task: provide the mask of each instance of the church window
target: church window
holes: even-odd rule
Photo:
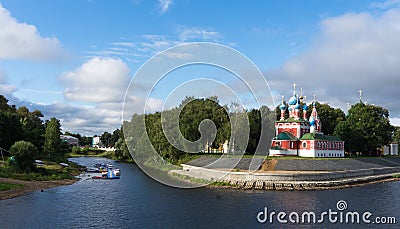
[[[307,142],[303,142],[302,146],[303,144],[303,148],[306,148],[307,146]]]

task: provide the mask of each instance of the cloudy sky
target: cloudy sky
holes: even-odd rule
[[[88,135],[99,134],[119,128],[125,92],[133,75],[152,56],[168,48],[190,42],[213,42],[234,48],[248,57],[263,73],[271,89],[276,102],[280,101],[281,95],[290,96],[293,81],[303,88],[303,94],[310,98],[315,93],[318,100],[347,111],[348,104],[359,102],[359,89],[363,90],[363,101],[389,109],[392,125],[400,125],[399,87],[400,81],[400,0],[376,1],[322,1],[318,0],[294,1],[247,1],[205,1],[171,0],[148,1],[140,0],[111,1],[99,0],[64,1],[58,0],[52,1],[0,0],[0,93],[6,96],[12,104],[24,105],[31,109],[40,109],[47,118],[56,117],[62,121],[63,130]],[[160,95],[150,99],[151,109],[156,110],[162,107],[165,98]],[[195,69],[196,77],[202,77],[200,69]],[[173,82],[175,78],[171,77],[163,83]],[[183,74],[191,74],[186,69]],[[212,72],[205,69],[207,75]]]

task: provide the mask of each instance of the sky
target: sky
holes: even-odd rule
[[[53,117],[60,118],[63,130],[88,136],[114,130],[120,127],[125,93],[133,77],[150,58],[166,49],[191,42],[212,42],[234,49],[241,53],[259,68],[271,90],[275,103],[279,103],[282,95],[289,99],[294,81],[301,88],[309,103],[314,93],[318,102],[323,102],[347,112],[348,106],[359,102],[359,90],[363,90],[362,101],[388,108],[392,125],[400,125],[399,87],[400,79],[400,0],[377,1],[313,0],[246,1],[132,0],[111,1],[103,0],[0,0],[0,93],[10,100],[10,104],[41,110],[46,119]],[[149,112],[161,109],[170,92],[186,81],[191,81],[188,87],[196,96],[196,79],[207,77],[225,83],[233,77],[231,73],[214,66],[189,66],[177,70],[158,82],[156,89],[149,99],[150,107]],[[131,102],[140,101],[146,98],[135,97]],[[218,83],[208,90],[218,90]]]

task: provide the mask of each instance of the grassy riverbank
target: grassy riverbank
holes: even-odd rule
[[[14,189],[25,187],[21,184],[16,184],[4,182],[0,182],[0,191],[5,191],[13,189]]]
[[[0,178],[7,178],[20,180],[33,181],[48,181],[53,180],[72,179],[82,171],[82,167],[72,162],[68,162],[69,166],[67,167],[61,165],[55,162],[48,161],[44,161],[45,165],[38,167],[33,171],[29,172],[25,172],[17,169],[11,166],[0,166]]]
[[[4,164],[0,166],[0,200],[5,199],[12,198],[32,192],[62,185],[68,185],[77,181],[76,176],[82,172],[83,167],[73,162],[68,162],[68,166],[64,166],[52,161],[43,161],[44,166],[40,166],[33,170],[34,171],[26,172],[22,171],[12,166]]]
[[[22,180],[7,178],[0,178],[0,200],[9,199],[24,195],[36,191],[43,190],[63,185],[68,185],[72,184],[78,180],[76,179],[71,179],[51,180],[43,181],[33,180],[27,181],[29,180]]]

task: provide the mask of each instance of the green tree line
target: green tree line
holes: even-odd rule
[[[154,150],[164,159],[174,164],[178,164],[187,157],[189,156],[187,152],[196,152],[209,153],[216,149],[221,153],[223,144],[228,140],[230,147],[230,151],[223,153],[232,154],[245,153],[247,154],[262,153],[266,154],[268,148],[267,143],[273,136],[273,123],[275,114],[266,107],[259,109],[244,110],[238,108],[237,104],[225,105],[220,105],[217,97],[198,99],[190,96],[183,100],[179,106],[166,111],[147,114],[134,114],[130,121],[125,121],[122,126],[125,137],[121,136],[116,145],[118,154],[124,157],[129,157],[129,151],[135,155],[135,160],[152,160],[146,157],[150,150]],[[268,135],[261,135],[261,127],[268,129]],[[258,147],[260,140],[266,142],[264,147]],[[151,161],[143,161],[143,163],[151,164]],[[240,128],[248,126],[250,127],[246,133],[246,128]],[[178,119],[178,123],[173,122]]]
[[[60,140],[61,130],[60,121],[54,117],[49,120],[43,120],[43,114],[38,110],[30,111],[27,107],[23,106],[18,108],[14,105],[9,105],[7,99],[2,95],[0,95],[0,148],[5,150],[3,154],[10,152],[16,161],[14,162],[20,169],[29,171],[34,168],[33,164],[36,159],[40,158],[55,161],[63,161],[66,159],[65,155],[69,150],[68,145]]]
[[[198,152],[207,152],[212,148],[219,148],[228,139],[230,144],[235,140],[232,136],[231,124],[235,122],[235,114],[245,114],[250,127],[249,133],[243,134],[237,134],[236,140],[247,134],[248,142],[245,149],[234,148],[233,152],[227,152],[233,154],[238,151],[243,151],[247,154],[267,154],[270,142],[274,134],[274,124],[269,120],[279,120],[280,116],[279,105],[272,113],[266,106],[260,109],[242,110],[238,112],[234,112],[233,106],[220,105],[217,98],[197,99],[188,96],[178,107],[162,112],[157,112],[149,114],[134,114],[131,120],[123,122],[120,132],[120,137],[116,142],[116,154],[122,158],[130,158],[129,151],[135,154],[135,159],[142,158],[149,160],[145,155],[151,150],[147,141],[147,135],[152,146],[157,153],[165,159],[172,163],[177,164],[194,149],[188,147],[185,142],[180,142],[179,131],[189,142],[195,142],[201,139],[202,123],[205,132],[214,130],[203,120],[209,120],[213,122],[216,128],[216,133],[210,132],[213,140],[205,139],[196,146]],[[365,104],[360,101],[352,106],[346,115],[340,108],[335,108],[323,103],[316,103],[318,114],[322,123],[322,132],[327,135],[335,135],[345,141],[345,152],[358,152],[364,155],[376,155],[377,149],[391,142],[400,142],[400,128],[395,128],[390,124],[388,110],[379,106]],[[178,117],[179,122],[179,129],[175,129],[171,120]],[[309,117],[312,109],[311,103],[306,115]],[[171,137],[167,138],[165,129],[169,130]],[[267,128],[261,134],[261,125]],[[125,133],[126,140],[122,134],[122,129]],[[140,124],[145,121],[145,128]],[[245,122],[242,117],[239,122]],[[179,146],[179,150],[174,146]]]

